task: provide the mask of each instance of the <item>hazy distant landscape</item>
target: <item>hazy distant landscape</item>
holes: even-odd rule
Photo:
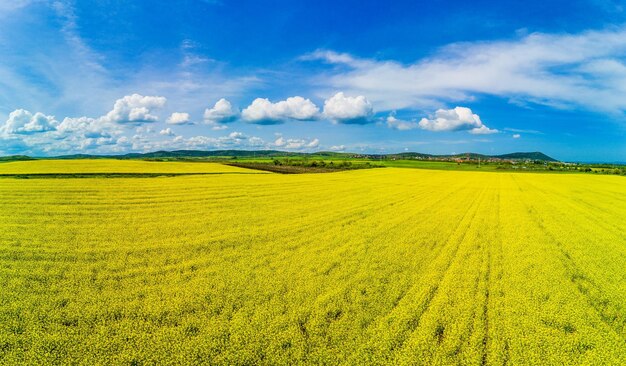
[[[272,171],[279,173],[299,173],[332,172],[344,170],[390,167],[416,168],[444,170],[517,171],[546,172],[563,172],[626,175],[626,165],[617,163],[581,163],[561,162],[540,152],[522,152],[497,155],[487,155],[472,153],[449,155],[437,155],[407,152],[394,154],[370,154],[327,152],[322,151],[311,153],[290,152],[274,150],[218,150],[214,151],[181,150],[177,151],[161,151],[146,153],[135,153],[120,155],[87,155],[83,154],[58,156],[53,159],[108,159],[158,161],[216,162],[240,167]],[[39,158],[22,155],[0,157],[0,162],[37,160]],[[0,177],[8,175],[0,173]]]

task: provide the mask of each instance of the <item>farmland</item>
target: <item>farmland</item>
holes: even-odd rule
[[[113,173],[144,174],[159,173],[163,174],[206,173],[264,173],[262,172],[243,169],[222,164],[210,163],[204,163],[200,164],[188,162],[150,162],[134,160],[125,160],[101,159],[99,160],[37,160],[22,162],[21,161],[4,163],[0,164],[0,174],[8,174],[12,175],[23,174],[107,174]]]
[[[196,175],[164,176],[146,178],[89,176],[78,179],[0,179],[0,364],[326,364],[462,364],[466,365],[599,364],[626,365],[626,181],[621,176],[582,174],[545,174],[388,168],[341,171],[336,173],[280,175],[213,163],[194,163],[99,160],[39,161],[0,163],[0,174],[161,173],[205,173]]]

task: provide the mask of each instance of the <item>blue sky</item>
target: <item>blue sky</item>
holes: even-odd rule
[[[0,0],[0,154],[55,155],[73,153],[118,153],[181,149],[273,149],[299,151],[331,150],[370,153],[412,151],[442,154],[468,152],[496,154],[520,151],[542,151],[558,159],[574,161],[626,161],[626,13],[623,2],[597,0],[504,2],[500,1],[396,1],[392,3],[379,1],[260,1],[190,0],[171,2]]]

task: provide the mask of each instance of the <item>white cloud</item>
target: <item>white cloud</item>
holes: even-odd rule
[[[167,99],[163,97],[142,96],[138,93],[118,99],[115,103],[113,109],[103,116],[97,118],[85,117],[67,117],[57,126],[55,131],[51,132],[47,142],[51,145],[50,151],[69,152],[79,152],[106,153],[127,151],[130,147],[135,150],[150,140],[147,134],[155,132],[152,126],[142,124],[149,121],[154,122],[158,118],[150,113],[152,109],[162,107]],[[131,142],[123,135],[128,126],[140,124],[135,130],[136,134]],[[44,141],[29,141],[35,145],[44,145]]]
[[[175,136],[175,133],[170,129],[172,128],[167,128],[162,130],[158,133],[161,135],[168,136]]]
[[[280,136],[275,140],[274,144],[275,146],[280,147],[284,146],[286,143],[285,139],[281,136]]]
[[[106,153],[119,152],[129,148],[130,144],[123,139],[124,132],[128,125],[123,122],[143,122],[156,120],[156,116],[150,114],[151,109],[160,107],[166,102],[164,97],[144,97],[138,94],[134,94],[117,100],[112,110],[105,115],[97,118],[85,117],[67,117],[60,123],[52,117],[39,112],[33,114],[24,110],[17,110],[11,113],[5,124],[0,127],[0,135],[4,140],[11,139],[11,136],[20,135],[25,151],[30,151],[34,154],[41,154],[79,152]],[[147,137],[141,134],[154,132],[151,126],[140,126],[136,129],[139,137],[134,140],[148,141]],[[138,143],[134,142],[133,147]]]
[[[130,143],[129,139],[125,136],[121,136],[123,137],[118,138],[116,142],[118,145],[123,146],[128,146]]]
[[[73,1],[48,1],[0,0],[0,19],[12,14],[11,21],[0,21],[0,42],[3,50],[12,50],[0,56],[0,106],[17,106],[32,110],[41,110],[53,105],[55,113],[65,116],[100,115],[103,101],[113,100],[132,91],[143,91],[142,95],[163,95],[168,97],[168,102],[174,101],[178,109],[188,111],[201,105],[207,100],[227,95],[237,95],[263,82],[256,70],[236,75],[220,61],[206,60],[193,53],[190,42],[185,43],[180,51],[178,63],[150,62],[144,63],[131,72],[91,47],[88,40],[81,37],[79,12]],[[37,24],[37,32],[46,35],[46,41],[30,36],[33,24]],[[5,120],[10,110],[0,110],[0,117]],[[13,14],[8,9],[23,9]],[[210,61],[212,67],[201,67]],[[31,1],[33,6],[24,8]],[[24,16],[30,20],[24,22]]]
[[[301,149],[307,145],[305,144],[307,144],[305,140],[295,139],[288,139],[285,145],[285,149]]]
[[[94,128],[98,122],[96,119],[83,116],[84,117],[71,118],[67,117],[58,125],[57,130],[62,133],[68,133],[88,131],[94,130],[97,128]]]
[[[236,140],[247,139],[247,136],[240,132],[238,132],[234,131],[236,132],[232,132],[227,136],[231,139]]]
[[[173,112],[168,118],[166,122],[166,123],[171,124],[177,125],[190,124],[190,117],[189,113],[179,112]]]
[[[418,124],[418,127],[422,129],[435,132],[452,131],[467,130],[473,134],[489,134],[499,132],[496,130],[487,128],[482,122],[480,118],[477,114],[472,113],[471,109],[464,107],[456,107],[453,109],[446,110],[442,109],[436,110],[434,117],[430,119],[426,118],[422,118]]]
[[[522,36],[516,40],[456,43],[443,48],[433,55],[410,64],[404,64],[391,60],[360,59],[349,55],[326,51],[320,51],[307,55],[306,59],[316,59],[342,66],[333,68],[326,73],[316,77],[315,83],[324,86],[317,92],[321,95],[328,92],[328,88],[340,89],[352,94],[367,95],[378,109],[388,110],[408,108],[424,108],[456,101],[467,101],[480,94],[487,94],[560,108],[579,107],[613,113],[626,111],[626,27],[589,31],[576,34],[548,34],[536,33]]]
[[[253,136],[248,136],[240,132],[235,131],[225,136],[219,137],[195,136],[188,139],[179,139],[174,141],[177,145],[168,147],[171,149],[176,148],[203,149],[209,148],[214,149],[248,148],[255,147],[253,148],[264,147],[266,145],[263,139]]]
[[[265,143],[263,139],[258,137],[253,136],[249,138],[248,137],[248,142],[249,146],[254,147],[262,147]]]
[[[369,119],[373,113],[373,108],[369,101],[363,96],[351,97],[347,96],[342,92],[338,92],[332,97],[326,100],[324,104],[324,116],[336,122],[347,124],[363,124],[371,122]]]
[[[239,111],[227,100],[222,98],[216,102],[213,108],[209,109],[205,109],[204,116],[204,121],[208,124],[228,123],[236,120],[239,115]]]
[[[419,128],[419,123],[412,121],[406,121],[400,120],[396,118],[392,115],[391,115],[386,118],[387,127],[388,126],[389,128],[396,129],[402,131],[410,130]]]
[[[5,15],[9,15],[13,12],[29,5],[35,1],[32,0],[0,0],[0,17]]]
[[[135,132],[138,134],[150,134],[155,132],[155,130],[153,126],[151,125],[141,125],[135,128]]]
[[[279,124],[289,119],[305,121],[318,119],[319,115],[319,108],[310,100],[299,96],[295,96],[275,103],[270,102],[267,98],[256,98],[251,105],[246,108],[242,111],[242,118],[249,123],[262,124]]]
[[[495,129],[491,129],[484,125],[481,126],[470,130],[469,131],[470,134],[481,135],[498,133],[499,131]]]
[[[32,110],[41,110],[53,105],[57,113],[82,114],[86,111],[101,106],[101,102],[120,94],[119,90],[128,86],[127,82],[121,83],[113,79],[104,66],[104,58],[89,48],[79,35],[79,30],[76,24],[77,17],[69,1],[13,0],[0,0],[0,43],[4,50],[12,50],[3,53],[0,59],[0,78],[2,85],[0,92],[0,105],[7,106],[15,105],[24,106]],[[32,37],[32,24],[37,24],[37,33],[46,34],[45,43],[39,37]],[[15,14],[8,9],[18,10]]]
[[[505,131],[516,133],[535,134],[543,135],[543,132],[536,130],[527,129],[509,128],[504,128]]]
[[[186,68],[206,63],[214,60],[197,55],[191,54],[188,54],[184,55],[183,60],[180,65],[181,67]]]
[[[273,144],[276,147],[285,148],[283,149],[292,150],[313,149],[318,147],[320,142],[318,138],[314,138],[310,140],[304,139],[286,139],[279,135]]]
[[[56,138],[74,142],[75,143],[82,138],[110,138],[122,134],[123,132],[122,128],[118,125],[109,121],[104,118],[92,118],[83,116],[74,118],[66,117],[57,127]]]
[[[53,116],[48,116],[38,112],[34,114],[24,109],[19,109],[10,113],[9,117],[4,124],[5,125],[0,126],[0,134],[5,135],[24,134],[22,135],[46,132],[55,130],[58,123]]]
[[[229,129],[227,128],[229,127],[223,124],[209,124],[211,125],[211,129],[217,131]]]
[[[162,108],[166,102],[166,98],[158,96],[144,96],[137,94],[132,94],[116,100],[113,109],[102,118],[107,120],[107,121],[119,123],[143,123],[154,122],[159,119],[156,115],[151,114],[153,109]]]
[[[334,145],[329,148],[329,150],[334,151],[343,151],[347,148],[346,147],[345,145]]]
[[[321,49],[313,52],[300,57],[299,59],[304,61],[323,60],[329,63],[338,64],[349,64],[353,65],[359,63],[360,60],[346,53],[339,53],[329,50],[325,50]]]
[[[522,136],[519,134],[514,134],[511,136],[515,139],[518,139]]]

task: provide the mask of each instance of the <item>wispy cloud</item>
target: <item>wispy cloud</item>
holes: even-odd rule
[[[519,133],[532,134],[544,134],[543,132],[536,130],[523,129],[513,128],[505,128],[502,130],[509,132]]]
[[[14,13],[0,22],[0,51],[3,55],[0,59],[0,107],[0,114],[7,113],[14,108],[51,109],[69,111],[101,107],[103,99],[111,100],[114,96],[112,77],[103,65],[103,57],[90,49],[78,33],[76,23],[77,19],[72,8],[67,2],[59,1],[52,2],[32,1],[22,3],[20,9],[14,9]],[[31,36],[34,29],[45,34],[45,38]],[[42,20],[32,14],[42,14],[48,19]]]
[[[347,92],[366,95],[379,110],[430,107],[456,101],[469,101],[482,94],[521,99],[527,102],[547,105],[557,108],[582,108],[611,113],[618,113],[626,111],[626,27],[573,34],[549,34],[535,33],[510,41],[496,41],[457,43],[446,46],[430,57],[419,60],[411,64],[404,64],[391,60],[363,59],[352,55],[323,50],[304,56],[303,60],[320,60],[336,66],[314,79],[320,95],[328,95],[330,90],[339,89]]]
[[[252,72],[238,72],[229,69],[226,63],[216,61],[198,52],[200,45],[188,39],[181,42],[177,64],[150,62],[151,58],[131,65],[116,63],[103,51],[92,48],[81,35],[81,20],[76,14],[72,1],[24,1],[14,6],[1,6],[0,12],[13,15],[2,19],[0,27],[0,117],[6,118],[11,111],[20,108],[57,111],[72,115],[103,113],[109,102],[119,96],[136,92],[151,95],[166,95],[180,108],[194,112],[203,108],[207,100],[216,100],[224,96],[240,96],[247,89],[259,85],[261,79]],[[45,41],[33,36],[34,29],[45,35]]]

